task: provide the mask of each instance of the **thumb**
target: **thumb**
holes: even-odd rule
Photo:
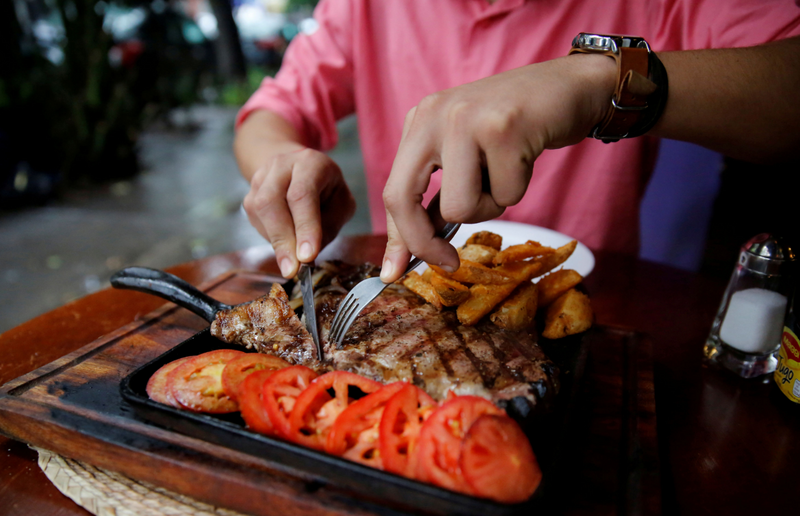
[[[388,240],[383,260],[380,278],[385,283],[392,283],[401,277],[410,260],[411,255],[394,222],[387,210],[387,232]]]

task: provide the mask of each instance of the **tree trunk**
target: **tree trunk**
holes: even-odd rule
[[[210,0],[210,5],[217,20],[218,36],[215,46],[217,61],[217,69],[222,78],[244,80],[247,74],[246,65],[239,37],[239,33],[233,17],[233,9],[231,0]]]

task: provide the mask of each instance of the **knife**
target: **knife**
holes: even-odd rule
[[[304,310],[306,328],[311,335],[315,345],[317,353],[317,359],[321,362],[323,359],[323,353],[318,331],[314,300],[312,273],[314,262],[310,264],[301,264],[298,274],[300,281]]]

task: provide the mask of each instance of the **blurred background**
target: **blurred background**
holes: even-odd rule
[[[0,333],[42,313],[107,286],[111,273],[132,264],[161,268],[210,255],[266,244],[249,224],[240,207],[248,186],[239,175],[231,150],[235,113],[265,76],[276,74],[286,47],[297,34],[315,30],[312,0],[0,0],[0,323]],[[740,243],[760,231],[774,231],[761,219],[782,220],[791,198],[776,198],[774,185],[785,171],[733,162],[707,150],[679,142],[662,142],[660,157],[642,206],[642,258],[689,270],[729,275]],[[370,232],[356,116],[340,121],[340,143],[331,155],[339,163],[360,207],[344,234]],[[765,196],[759,203],[753,218],[752,201]]]

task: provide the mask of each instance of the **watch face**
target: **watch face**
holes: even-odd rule
[[[580,33],[575,39],[573,46],[581,49],[604,52],[618,52],[618,48],[617,44],[611,36],[594,34]]]
[[[591,51],[619,53],[619,48],[631,47],[636,48],[644,48],[650,51],[649,44],[642,38],[633,36],[621,35],[612,35],[585,33],[580,33],[573,39],[573,48],[578,48]]]

